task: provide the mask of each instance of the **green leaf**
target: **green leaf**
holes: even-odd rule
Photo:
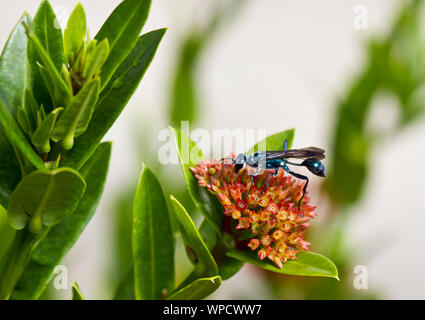
[[[69,106],[65,109],[57,122],[53,132],[52,140],[56,142],[63,141],[63,145],[66,151],[67,150],[71,149],[74,143],[74,137],[77,137],[84,133],[90,121],[98,96],[100,83],[99,78],[86,83],[79,93],[72,100]]]
[[[0,59],[0,86],[2,89],[4,96],[9,103],[10,111],[14,117],[16,114],[17,108],[23,106],[24,94],[25,87],[29,77],[29,67],[27,55],[27,49],[28,39],[25,33],[25,29],[22,23],[31,24],[31,19],[28,14],[24,14],[20,19],[10,35]]]
[[[91,79],[100,73],[101,69],[108,57],[110,51],[108,39],[104,39],[103,41],[98,44],[95,48],[89,55],[84,69],[83,76],[86,79]]]
[[[334,278],[338,280],[338,271],[334,263],[327,258],[319,254],[311,252],[302,252],[297,255],[297,259],[289,260],[284,264],[282,269],[280,269],[269,262],[265,260],[260,260],[255,252],[251,251],[232,250],[226,253],[228,256],[241,261],[253,264],[267,270],[283,274],[303,276],[328,277]]]
[[[134,285],[134,271],[132,267],[128,270],[128,271],[124,273],[122,278],[116,290],[113,300],[135,300]]]
[[[31,139],[34,146],[36,147],[40,154],[44,154],[50,152],[51,148],[50,147],[50,141],[56,121],[58,117],[62,112],[63,108],[57,108],[49,114],[43,121],[33,134]]]
[[[148,16],[151,0],[123,0],[109,17],[95,37],[96,40],[101,41],[105,39],[109,41],[111,50],[108,58],[102,70],[102,89],[107,84],[114,72],[126,57],[128,53],[132,50],[136,43]]]
[[[200,53],[204,51],[202,49],[207,42],[203,40],[207,38],[206,34],[201,33],[197,30],[187,36],[184,40],[178,60],[176,73],[173,80],[172,97],[170,108],[170,115],[171,123],[174,127],[180,125],[181,121],[187,121],[192,122],[196,121],[199,111],[197,110],[199,106],[198,91],[196,78],[196,74],[198,67],[198,62],[200,58]],[[208,27],[208,33],[210,30]]]
[[[225,280],[229,279],[235,275],[235,274],[241,270],[245,263],[242,261],[226,256],[220,261],[219,268],[219,274],[223,280]]]
[[[72,300],[85,300],[85,299],[82,294],[79,287],[77,282],[73,282],[72,285]]]
[[[5,131],[8,138],[11,143],[19,149],[22,153],[36,168],[40,169],[44,169],[44,164],[42,160],[36,153],[32,148],[25,136],[12,116],[6,106],[8,103],[5,99],[1,91],[0,92],[0,120],[3,125]]]
[[[214,276],[216,277],[205,278],[201,278],[196,280],[187,286],[167,298],[167,300],[198,300],[203,299],[207,297],[212,293],[220,286],[222,281],[220,276]]]
[[[93,216],[100,200],[106,180],[111,152],[111,142],[101,143],[91,157],[81,169],[80,173],[84,178],[87,184],[87,188],[75,211],[69,216],[50,229],[46,237],[42,240],[33,253],[31,259],[22,276],[18,282],[12,297],[14,299],[20,300],[37,299],[44,290],[52,277],[55,267],[60,264],[63,259],[79,237]]]
[[[190,216],[180,202],[171,195],[171,200],[182,237],[186,247],[189,247],[194,253],[196,257],[196,262],[195,269],[191,277],[195,279],[203,277],[216,276],[218,273],[217,265],[212,255],[203,240]]]
[[[160,299],[164,292],[170,292],[174,286],[174,241],[168,209],[161,186],[152,171],[144,167],[141,176],[134,201],[133,214],[133,227],[132,240],[133,248],[135,291],[136,299]]]
[[[25,133],[30,136],[32,135],[32,130],[29,120],[25,111],[24,109],[25,108],[19,107],[17,111],[17,121],[20,127],[23,131]]]
[[[78,169],[87,159],[93,151],[95,147],[102,139],[118,117],[136,89],[149,65],[165,32],[165,29],[159,29],[146,34],[140,37],[135,47],[125,60],[116,71],[113,76],[110,84],[102,91],[87,130],[80,138],[76,139],[74,147],[64,155],[62,165],[72,167]]]
[[[7,214],[6,210],[2,207],[0,205],[0,270],[3,270],[2,265],[3,267],[4,259],[3,259],[13,241],[15,233],[15,231],[9,224],[7,220]]]
[[[35,130],[37,123],[37,112],[39,108],[39,107],[32,93],[29,89],[25,89],[24,100],[24,109],[30,126],[33,132]]]
[[[80,49],[84,44],[87,26],[86,25],[86,17],[84,9],[80,2],[78,3],[75,8],[73,12],[72,12],[68,21],[67,26],[64,32],[64,49],[66,57],[67,57],[69,61],[71,57],[76,55]]]
[[[6,208],[8,207],[9,200],[12,192],[11,191],[9,187],[4,180],[0,180],[0,212],[2,209],[1,207]]]
[[[66,106],[71,99],[72,98],[72,94],[71,90],[60,74],[61,66],[56,66],[50,51],[49,52],[50,46],[46,50],[42,42],[35,32],[28,27],[25,24],[26,28],[27,34],[32,43],[32,47],[37,54],[43,65],[45,69],[40,70],[39,66],[38,74],[40,74],[46,84],[51,87],[50,91],[51,97],[55,106]],[[34,65],[40,66],[40,64],[34,61]],[[35,95],[37,92],[37,86],[34,89]],[[61,48],[63,54],[63,45]],[[58,47],[57,50],[61,50]],[[40,73],[44,71],[46,73]]]
[[[74,211],[84,192],[86,185],[84,179],[75,171],[69,168],[62,168],[50,171],[44,170],[38,170],[29,174],[18,184],[11,197],[8,209],[8,213],[9,221],[14,228],[18,230],[23,229],[29,220],[33,223],[41,223],[46,226],[53,226],[66,216],[70,214]]]
[[[3,91],[4,97],[11,103],[7,106],[14,117],[18,107],[23,106],[23,93],[25,89],[25,84],[29,77],[29,66],[27,58],[27,48],[28,40],[22,22],[31,24],[31,19],[28,14],[24,14],[19,21],[11,33],[0,58],[0,87]],[[0,188],[0,194],[10,194],[10,190],[13,190],[21,177],[21,172],[19,164],[12,146],[5,133],[3,126],[0,121],[0,164],[0,181],[2,181]],[[2,205],[7,207],[8,197],[2,197]]]
[[[251,154],[259,150],[261,151],[272,150],[283,150],[283,145],[285,140],[288,140],[288,149],[291,148],[295,132],[295,129],[289,129],[269,136],[258,143],[254,145],[254,146],[247,151],[247,154]]]
[[[217,200],[204,188],[200,188],[197,181],[190,170],[190,167],[194,167],[198,164],[194,162],[194,157],[196,157],[200,160],[204,158],[201,151],[195,143],[184,133],[177,129],[171,128],[174,134],[176,144],[182,171],[190,195],[196,206],[206,219],[217,232],[219,234],[221,234],[221,214],[222,210],[218,204],[217,206]]]
[[[54,67],[58,73],[63,64],[66,63],[63,44],[63,39],[62,32],[58,26],[55,14],[52,7],[48,1],[43,1],[39,7],[31,25],[32,32],[39,39],[39,43],[45,52],[42,57],[40,54],[40,49],[35,47],[36,45],[32,42],[29,43],[28,54],[29,60],[32,67],[33,81],[33,90],[35,97],[39,103],[44,105],[47,111],[51,111],[51,99],[46,89],[37,66],[36,61],[42,61],[46,68],[50,69]],[[48,55],[51,65],[47,66],[45,60]],[[56,106],[65,106],[65,104],[59,104]]]
[[[0,164],[1,162],[0,171],[0,203],[3,207],[7,208],[9,199],[11,194],[11,190],[13,190],[19,182],[21,175],[21,171],[19,163],[16,157],[15,152],[13,148],[5,134],[4,129],[0,120]]]

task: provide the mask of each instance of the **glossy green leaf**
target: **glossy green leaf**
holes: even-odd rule
[[[30,76],[29,67],[27,57],[27,48],[28,40],[22,22],[31,24],[31,19],[28,14],[24,14],[19,20],[9,37],[6,43],[0,58],[0,87],[4,94],[5,99],[11,103],[8,105],[9,111],[15,117],[18,107],[23,106],[23,95],[25,88],[25,83],[29,80]],[[2,164],[0,167],[0,192],[3,205],[7,207],[8,200],[7,193],[10,197],[10,190],[13,190],[20,179],[21,175],[21,170],[13,148],[5,133],[2,123],[0,122],[0,163]]]
[[[123,0],[107,19],[98,33],[94,38],[100,42],[105,39],[108,39],[111,51],[107,60],[102,70],[102,88],[107,84],[114,72],[134,47],[147,18],[149,11],[151,0]]]
[[[177,129],[171,128],[174,134],[175,142],[176,144],[182,171],[189,193],[195,204],[205,218],[217,232],[219,235],[221,232],[221,213],[222,209],[217,204],[217,200],[204,188],[200,188],[197,181],[190,170],[190,167],[195,167],[199,161],[203,158],[202,152],[192,140],[188,136]]]
[[[198,229],[199,233],[201,236],[201,238],[204,242],[209,250],[212,251],[216,245],[219,240],[219,235],[208,222],[204,219],[200,225]]]
[[[53,133],[52,140],[56,142],[63,141],[63,145],[66,150],[71,149],[74,143],[74,138],[80,136],[86,130],[92,116],[98,96],[100,83],[99,78],[86,83],[79,93],[72,100],[70,104],[63,112],[56,124]]]
[[[51,87],[49,91],[50,91],[51,97],[56,107],[57,106],[66,106],[72,97],[72,93],[66,82],[65,82],[60,74],[61,64],[59,67],[55,65],[55,62],[49,51],[50,48],[45,49],[42,42],[35,32],[27,26],[27,34],[32,43],[32,47],[38,56],[43,65],[44,69],[40,70],[39,64],[35,62],[39,68],[38,73],[45,71],[41,76],[46,84]],[[63,45],[61,48],[57,48],[57,50],[62,50],[63,54]]]
[[[79,287],[77,282],[73,282],[72,285],[72,300],[85,300],[85,299],[82,294]]]
[[[148,33],[140,37],[135,47],[125,60],[116,71],[113,76],[109,85],[102,91],[87,130],[80,138],[76,139],[74,147],[64,155],[62,165],[75,168],[79,168],[87,159],[93,151],[96,145],[99,143],[118,117],[136,89],[149,65],[165,32],[165,29],[160,29]]]
[[[25,29],[22,23],[31,24],[31,19],[28,14],[24,14],[20,19],[10,35],[0,59],[0,86],[7,101],[9,102],[10,111],[15,117],[17,108],[23,106],[24,96],[24,91],[30,77],[30,73],[27,55],[27,49],[28,39],[25,33]]]
[[[86,182],[87,188],[75,211],[69,216],[51,228],[46,237],[42,240],[33,253],[30,261],[18,283],[13,294],[12,298],[18,300],[37,299],[44,290],[52,277],[55,267],[60,264],[62,260],[78,239],[93,216],[100,201],[106,180],[111,152],[111,142],[105,142],[99,145],[91,157],[81,169],[80,173]]]
[[[56,121],[58,117],[62,112],[63,108],[57,108],[49,114],[43,121],[33,134],[31,139],[33,144],[41,154],[50,152],[50,141]]]
[[[167,298],[167,300],[198,300],[203,299],[207,297],[212,293],[217,290],[217,288],[221,285],[222,281],[220,276],[214,276],[216,277],[202,278],[198,279],[193,282]]]
[[[17,121],[19,125],[23,132],[30,136],[32,135],[32,128],[24,108],[20,107],[19,107],[17,111]]]
[[[322,277],[331,277],[339,280],[338,275],[338,271],[334,263],[327,258],[319,254],[311,252],[302,252],[297,255],[297,259],[289,260],[284,264],[282,269],[280,269],[265,259],[264,260],[260,260],[255,252],[251,251],[234,250],[227,252],[227,255],[235,259],[255,265],[267,270],[279,273],[292,275]]]
[[[18,230],[23,229],[29,220],[35,223],[41,222],[46,226],[52,226],[57,223],[66,216],[72,213],[75,209],[84,192],[86,185],[84,179],[75,171],[69,168],[63,168],[55,170],[41,170],[35,171],[29,174],[18,184],[11,197],[8,209],[8,213],[9,221],[14,228]]]
[[[86,17],[84,9],[80,2],[78,3],[69,18],[66,29],[64,31],[64,49],[66,57],[68,57],[68,61],[71,57],[76,55],[84,43],[85,39],[87,26],[86,25]]]
[[[31,25],[32,32],[39,40],[39,45],[41,45],[45,52],[44,56],[48,56],[51,63],[58,73],[64,63],[66,63],[63,44],[63,38],[61,29],[59,28],[55,14],[49,2],[45,0],[40,5]],[[47,69],[52,69],[45,64],[45,57],[39,56],[40,50],[36,48],[33,42],[29,42],[28,55],[32,67],[33,81],[33,90],[35,97],[39,103],[44,105],[47,111],[51,111],[51,107],[52,103],[51,98],[44,84],[37,66],[36,63],[38,61],[43,63]],[[63,104],[59,104],[56,106],[66,106]]]
[[[37,112],[39,108],[39,107],[32,93],[29,89],[25,89],[24,100],[24,109],[30,126],[33,132],[35,130],[37,122]]]
[[[191,278],[197,279],[203,277],[216,276],[218,273],[217,265],[211,253],[202,239],[192,219],[180,202],[171,195],[171,202],[173,206],[175,215],[178,222],[179,227],[185,246],[190,248],[195,256],[195,269]]]
[[[19,149],[22,153],[36,168],[40,169],[44,169],[44,164],[42,160],[36,153],[32,148],[25,136],[12,116],[6,106],[8,103],[4,98],[2,92],[0,92],[0,120],[2,124],[7,136],[11,143]],[[4,137],[0,139],[1,141]]]
[[[132,237],[134,268],[135,292],[136,298],[140,300],[160,299],[164,292],[170,292],[174,286],[174,241],[168,209],[161,186],[154,173],[144,166],[141,176],[134,201],[133,212],[133,230]]]
[[[254,146],[247,151],[247,154],[251,154],[259,150],[261,151],[270,150],[283,150],[283,145],[285,140],[288,140],[288,149],[290,149],[291,148],[295,132],[295,129],[289,129],[269,136],[258,143],[254,145]]]
[[[110,50],[108,39],[105,39],[99,43],[89,55],[87,59],[86,65],[84,69],[83,76],[86,79],[91,79],[100,73],[101,69],[108,57]]]

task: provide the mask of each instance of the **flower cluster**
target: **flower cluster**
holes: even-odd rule
[[[261,175],[253,176],[253,182],[251,186],[250,168],[245,168],[236,173],[233,164],[223,164],[213,159],[209,161],[203,161],[191,170],[198,181],[200,187],[205,187],[217,197],[224,209],[224,221],[229,219],[237,223],[231,224],[231,229],[223,226],[223,231],[240,236],[236,239],[249,239],[244,241],[253,250],[257,250],[258,257],[262,260],[267,257],[279,268],[289,259],[296,259],[296,255],[301,251],[307,251],[310,243],[304,240],[304,234],[309,225],[308,220],[316,216],[314,211],[315,207],[308,205],[309,198],[305,196],[298,210],[298,202],[302,195],[303,183],[285,174],[281,168],[275,177],[268,171]],[[267,189],[265,183],[268,175],[270,175]],[[222,168],[223,170],[217,177],[217,174]]]

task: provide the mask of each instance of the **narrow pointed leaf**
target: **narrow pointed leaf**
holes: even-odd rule
[[[63,79],[60,74],[60,70],[62,65],[56,66],[54,61],[49,50],[44,47],[42,42],[39,38],[36,33],[27,26],[27,34],[31,41],[32,47],[38,56],[42,64],[46,71],[43,81],[48,76],[48,84],[55,87],[54,88],[52,99],[56,106],[66,106],[72,97],[72,93],[66,82]],[[63,52],[63,46],[62,49],[57,48]],[[38,74],[40,74],[40,70],[38,70]],[[38,91],[34,91],[36,95],[37,92]],[[52,95],[52,90],[50,90],[50,91]]]
[[[63,108],[57,108],[49,114],[43,121],[31,137],[33,145],[37,148],[40,153],[42,154],[50,152],[50,141],[56,121],[61,112],[62,112]]]
[[[219,235],[221,232],[221,221],[222,217],[221,214],[222,210],[213,196],[204,188],[200,188],[197,181],[190,170],[190,167],[194,167],[198,164],[194,162],[193,156],[196,155],[201,159],[203,158],[202,152],[194,142],[185,134],[179,130],[172,128],[174,135],[182,171],[190,196],[199,210],[214,229]]]
[[[64,32],[64,47],[65,55],[70,58],[73,53],[75,56],[83,44],[84,44],[87,26],[86,25],[86,17],[84,9],[80,2],[78,3],[74,10],[71,14]]]
[[[319,254],[311,252],[302,252],[297,255],[297,259],[289,260],[284,264],[282,269],[280,269],[265,259],[264,260],[260,260],[255,252],[238,250],[232,250],[227,253],[227,255],[241,261],[253,264],[267,270],[279,273],[293,275],[304,276],[327,277],[338,279],[338,271],[334,263],[329,259]]]
[[[136,89],[149,65],[165,32],[165,29],[160,29],[148,33],[140,37],[135,47],[116,71],[111,80],[112,84],[108,85],[102,92],[100,96],[91,120],[86,132],[80,138],[76,139],[74,148],[66,153],[61,165],[72,167],[78,169],[87,159],[93,151],[96,145],[99,143],[118,117]]]
[[[29,89],[25,89],[24,100],[24,109],[32,132],[35,130],[37,122],[37,117],[38,105],[32,93]]]
[[[63,168],[49,171],[45,170],[35,171],[29,174],[18,184],[11,197],[8,209],[8,215],[10,224],[17,230],[23,229],[29,220],[39,214],[42,222],[46,226],[52,226],[74,211],[84,192],[86,186],[83,178],[74,170],[67,168]]]
[[[23,132],[30,136],[31,136],[32,132],[32,128],[29,122],[27,115],[25,111],[22,107],[19,107],[17,111],[17,121],[19,125]]]
[[[216,277],[205,278],[201,278],[196,280],[187,286],[183,288],[166,299],[169,300],[199,300],[203,299],[207,297],[216,290],[220,286],[222,281],[220,276],[214,276]]]
[[[40,55],[39,49],[36,48],[33,42],[29,42],[28,55],[32,67],[33,81],[33,90],[35,97],[39,103],[45,105],[47,112],[51,111],[51,99],[45,87],[36,63],[38,61],[43,63],[47,69],[54,67],[58,73],[62,65],[66,62],[64,52],[62,32],[58,26],[55,14],[49,2],[44,0],[39,7],[31,25],[31,28],[35,36],[39,39],[41,45],[44,49],[45,53],[42,55],[46,55],[50,58],[51,66],[47,66],[45,62],[45,58]]]
[[[30,77],[29,66],[27,56],[27,50],[28,40],[22,22],[31,24],[31,19],[28,14],[24,14],[19,20],[17,24],[11,33],[0,58],[0,88],[3,90],[5,99],[11,103],[7,106],[13,118],[16,114],[17,108],[23,106],[23,96],[25,88],[25,84]],[[19,181],[21,176],[21,172],[19,164],[12,146],[6,135],[1,120],[0,122],[0,163],[2,164],[0,168],[0,181],[3,181],[5,187],[13,190],[16,185]],[[9,200],[3,196],[3,205]],[[9,193],[3,190],[2,195]]]
[[[136,299],[140,300],[161,299],[163,292],[170,292],[174,286],[174,241],[168,209],[161,186],[152,171],[144,167],[142,173],[139,183],[134,201],[133,212],[133,231],[132,235],[134,270],[135,292]]]
[[[86,182],[87,188],[75,211],[69,216],[56,225],[52,227],[46,237],[42,240],[33,253],[30,261],[18,283],[12,296],[13,299],[23,300],[32,299],[37,299],[44,290],[53,275],[54,269],[62,260],[78,239],[93,216],[100,200],[106,180],[108,170],[111,151],[111,143],[105,142],[100,144],[92,156],[81,169],[80,173]]]
[[[73,144],[74,138],[79,136],[86,130],[91,118],[98,96],[100,83],[99,79],[95,79],[85,84],[81,91],[72,100],[70,104],[63,112],[56,124],[53,134],[52,139],[56,142],[64,140],[64,145],[67,149],[71,149]]]
[[[179,227],[185,246],[190,248],[194,253],[196,257],[195,269],[192,277],[197,278],[215,276],[218,274],[218,270],[217,265],[209,250],[200,235],[193,221],[181,203],[171,195],[171,202],[173,206],[175,215],[178,222]]]
[[[11,143],[19,149],[22,153],[36,168],[40,169],[44,168],[44,164],[42,160],[36,153],[32,148],[25,136],[12,116],[6,106],[8,103],[4,98],[2,92],[0,92],[0,120],[3,126],[7,136]],[[0,141],[5,138],[4,137],[0,139]]]
[[[132,50],[136,43],[147,18],[149,11],[151,0],[123,0],[109,17],[95,37],[99,42],[107,38],[110,44],[111,51],[106,63],[102,71],[102,88],[106,85],[114,72],[122,62],[129,52]]]
[[[92,77],[98,75],[101,69],[108,57],[110,49],[108,40],[106,39],[100,42],[90,54],[85,68],[84,70],[83,77],[87,79],[92,79]]]
[[[247,151],[247,155],[255,152],[259,150],[261,151],[272,150],[277,150],[275,151],[283,150],[283,145],[285,140],[288,140],[288,149],[291,148],[295,132],[295,129],[289,129],[269,136],[255,145]]]
[[[82,294],[79,287],[77,282],[73,282],[72,285],[72,300],[85,300],[85,299]]]
[[[29,73],[29,67],[27,55],[27,49],[28,39],[25,33],[25,29],[22,23],[31,24],[31,19],[28,14],[24,14],[19,21],[11,33],[3,51],[0,61],[0,86],[7,101],[9,101],[10,111],[14,117],[16,114],[17,108],[23,106],[25,87],[28,81]]]

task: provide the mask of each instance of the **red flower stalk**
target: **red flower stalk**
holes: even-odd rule
[[[224,209],[223,231],[234,235],[238,245],[242,244],[256,250],[260,259],[268,258],[280,269],[288,259],[296,259],[296,255],[301,251],[307,251],[310,243],[304,240],[305,232],[309,225],[307,221],[316,216],[315,207],[309,205],[309,198],[306,194],[298,210],[298,202],[302,195],[303,183],[286,174],[281,168],[276,178],[268,171],[261,175],[254,177],[252,186],[250,177],[247,167],[236,173],[233,164],[228,165],[215,179],[211,185],[212,180],[224,165],[213,159],[209,161],[203,161],[190,170],[198,181],[200,187],[206,187],[211,193],[215,194]],[[264,185],[268,175],[270,175],[268,187],[263,191]],[[246,240],[237,240],[242,238]]]

